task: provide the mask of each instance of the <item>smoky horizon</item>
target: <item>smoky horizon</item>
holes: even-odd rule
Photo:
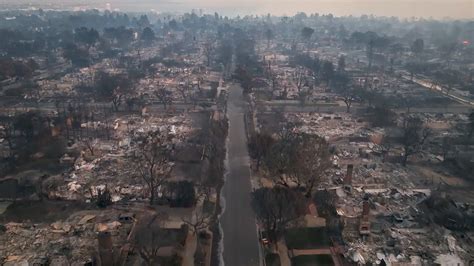
[[[334,1],[324,0],[317,0],[313,1],[301,0],[292,1],[282,0],[273,1],[269,0],[261,0],[253,1],[245,0],[239,1],[199,0],[140,0],[136,1],[120,0],[81,0],[77,1],[69,0],[64,1],[54,0],[45,1],[33,0],[28,1],[24,0],[17,1],[3,0],[0,9],[34,8],[75,10],[96,9],[110,10],[126,12],[160,12],[185,13],[194,10],[199,10],[204,13],[212,13],[216,12],[226,16],[264,15],[269,14],[277,16],[291,16],[299,12],[325,14],[332,14],[336,16],[355,16],[368,15],[405,18],[446,19],[472,19],[474,15],[474,1],[462,0],[446,1],[442,0],[420,1],[405,0],[401,1],[387,0],[378,1],[372,0],[357,1],[353,0],[338,0]]]

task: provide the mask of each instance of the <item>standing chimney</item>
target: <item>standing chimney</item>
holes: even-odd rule
[[[100,265],[103,266],[112,266],[114,265],[113,260],[113,248],[112,237],[110,233],[111,232],[105,231],[103,232],[99,232],[98,237],[98,241],[99,255],[101,263]]]
[[[368,198],[365,198],[363,202],[362,211],[362,216],[368,216],[370,211],[370,208]]]
[[[368,195],[365,195],[363,199],[362,212],[360,219],[359,231],[363,238],[364,240],[365,238],[365,237],[370,235],[370,228],[371,226],[369,216],[370,208],[369,203],[369,199]]]
[[[350,165],[347,165],[347,171],[346,176],[345,176],[343,181],[345,186],[351,186],[352,184],[353,169],[353,165],[352,164],[348,164]]]

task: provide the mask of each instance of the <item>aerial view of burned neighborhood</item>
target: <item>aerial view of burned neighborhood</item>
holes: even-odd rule
[[[470,0],[405,0],[313,0],[184,0],[166,1],[144,0],[1,0],[0,5],[0,266],[330,266],[382,265],[395,266],[474,266],[474,2]]]

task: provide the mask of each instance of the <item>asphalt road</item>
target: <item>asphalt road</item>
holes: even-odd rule
[[[448,90],[439,85],[437,85],[433,84],[433,81],[429,80],[425,80],[414,77],[412,80],[411,77],[407,75],[402,75],[403,78],[407,80],[411,80],[421,86],[427,89],[441,93],[441,94],[458,102],[467,106],[474,106],[474,102],[467,98],[459,95],[456,95]]]
[[[227,146],[227,152],[228,166],[225,183],[223,188],[224,206],[224,211],[221,217],[221,223],[223,231],[223,257],[225,266],[251,266],[260,264],[260,259],[255,217],[250,205],[250,194],[251,190],[249,160],[246,141],[246,135],[244,121],[242,90],[239,86],[232,86],[229,92],[227,113],[229,121],[229,130]]]

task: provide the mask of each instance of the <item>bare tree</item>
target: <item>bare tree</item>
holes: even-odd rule
[[[352,89],[349,88],[345,90],[342,95],[343,102],[345,103],[346,107],[346,112],[349,113],[350,113],[350,109],[352,105],[352,104],[356,99],[355,91]]]
[[[181,243],[187,234],[187,230],[183,229],[179,232],[172,230],[163,229],[163,223],[167,218],[167,214],[151,214],[140,218],[135,227],[131,241],[134,249],[144,261],[146,265],[152,266],[155,265],[165,265],[164,258],[160,257],[158,252],[160,248],[172,246],[179,250],[183,248]]]
[[[351,87],[350,83],[350,79],[348,75],[346,73],[342,72],[338,72],[334,75],[333,80],[333,85],[337,93],[338,92],[342,97],[342,99],[346,106],[346,111],[349,113],[353,102],[356,100],[356,93],[357,91],[353,88]]]
[[[114,94],[112,100],[113,105],[115,110],[118,111],[119,108],[122,103],[122,101],[125,96],[128,92],[128,89],[124,87],[118,86],[114,89]]]
[[[184,84],[179,84],[177,88],[178,91],[181,95],[183,99],[184,103],[187,103],[188,95],[188,93],[190,89],[189,85],[186,83]]]
[[[284,129],[280,133],[279,139],[271,147],[270,152],[268,152],[264,158],[265,165],[274,179],[274,182],[279,185],[282,185],[286,187],[289,187],[292,180],[287,174],[291,171],[291,165],[293,156],[294,148],[293,146],[295,137],[293,131]]]
[[[204,210],[200,211],[199,212],[196,208],[195,214],[189,219],[185,218],[181,218],[183,222],[191,227],[194,235],[195,235],[200,231],[207,228],[210,224],[211,223],[212,213],[205,212]]]
[[[100,72],[96,74],[96,85],[95,92],[97,96],[105,99],[109,99],[112,101],[115,111],[117,111],[121,104],[124,98],[131,93],[132,84],[129,77],[125,75],[112,75],[108,73],[104,72]]]
[[[315,192],[313,198],[313,202],[316,203],[318,216],[325,218],[329,235],[334,236],[340,236],[343,229],[344,223],[342,219],[340,219],[336,209],[337,196],[333,193],[327,190],[319,190]]]
[[[406,117],[403,122],[402,129],[403,133],[402,135],[401,142],[403,146],[403,150],[402,165],[406,166],[409,156],[414,155],[421,152],[426,141],[431,134],[431,130],[425,127],[422,122],[420,118],[414,117]]]
[[[256,170],[258,171],[260,167],[261,161],[267,156],[271,149],[271,147],[275,142],[275,141],[271,135],[267,133],[257,133],[252,136],[251,137],[249,141],[249,149],[251,156],[255,159],[257,164],[256,166]]]
[[[164,132],[157,131],[155,132],[151,132],[135,140],[138,144],[136,148],[135,153],[132,158],[135,166],[135,174],[142,179],[148,187],[150,195],[150,199],[149,200],[150,204],[154,204],[159,187],[165,183],[170,176],[173,166],[169,160],[171,149],[169,145],[171,138],[168,131]]]
[[[160,101],[163,105],[165,110],[172,104],[172,99],[171,92],[167,90],[164,86],[161,86],[156,92],[155,90],[155,94]]]
[[[94,155],[95,147],[98,143],[98,140],[91,137],[87,138],[83,141],[85,146],[89,151],[93,157]]]
[[[307,197],[310,197],[315,186],[320,180],[325,171],[330,167],[329,152],[328,145],[324,138],[318,136],[305,134],[301,134],[298,136],[299,140],[297,143],[295,155],[293,172],[295,177],[302,182],[305,188]]]
[[[279,186],[271,188],[259,188],[251,193],[251,205],[256,215],[256,217],[259,223],[268,234],[271,242],[276,243],[286,230],[286,227],[304,214],[306,209],[305,199],[300,193],[292,189]]]
[[[293,134],[291,132],[282,136],[271,148],[271,150],[266,157],[266,165],[275,179],[276,183],[290,188],[291,183],[295,183],[299,187],[305,188],[306,196],[311,196],[313,190],[326,170],[330,167],[329,152],[327,143],[322,137],[302,133],[298,134]]]

